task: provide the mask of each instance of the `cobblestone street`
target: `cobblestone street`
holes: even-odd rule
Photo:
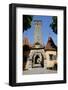
[[[38,74],[48,74],[51,73],[49,74],[53,73],[57,73],[57,71],[55,70],[50,70],[43,68],[39,67],[41,68],[33,68],[29,70],[26,70],[22,73],[25,75]]]

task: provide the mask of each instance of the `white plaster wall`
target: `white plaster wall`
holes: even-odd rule
[[[56,55],[56,51],[46,51],[45,54],[47,65],[47,67],[51,67],[55,66],[53,65],[57,63],[57,60],[49,60],[49,54],[51,54]]]

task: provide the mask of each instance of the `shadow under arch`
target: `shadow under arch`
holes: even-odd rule
[[[36,67],[34,66],[36,63],[37,67],[36,65],[37,68],[40,63],[40,67],[44,67],[44,57],[42,53],[40,52],[35,52],[32,57],[32,68]],[[41,61],[39,62],[37,62],[37,59],[40,59],[39,53],[41,56]]]

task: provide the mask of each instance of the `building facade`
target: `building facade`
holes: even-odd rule
[[[50,36],[49,35],[47,43],[44,47],[42,40],[41,27],[41,21],[39,20],[35,20],[35,24],[34,39],[34,44],[32,45],[30,45],[28,38],[25,37],[23,40],[23,70],[29,70],[33,68],[39,68],[39,67],[47,69],[53,69],[57,70],[57,47]]]
[[[26,44],[22,47],[27,49],[23,51],[24,53],[24,57],[27,57],[22,60],[26,62],[23,62],[23,65],[26,65],[22,68],[25,70],[31,69],[35,67],[36,69],[36,67],[39,68],[40,67],[48,69],[57,69],[57,48],[53,41],[51,37],[50,38],[49,36],[48,41],[45,47],[43,47],[38,43],[36,43],[32,46],[31,47],[28,43],[26,46]]]

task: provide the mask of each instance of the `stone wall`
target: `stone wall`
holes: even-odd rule
[[[32,69],[32,65],[33,55],[36,54],[37,55],[38,53],[39,57],[41,53],[42,54],[44,59],[45,59],[45,53],[44,49],[37,49],[39,50],[34,49],[36,50],[31,50],[27,61],[26,68],[30,69],[31,67]],[[45,61],[44,63],[46,63]],[[40,56],[40,58],[41,58],[41,57]],[[44,66],[45,68],[45,65]]]
[[[50,60],[49,55],[50,54],[56,55],[56,51],[46,51],[45,54],[46,59],[47,63],[47,67],[53,67],[56,63],[57,65],[57,60]]]
[[[44,66],[45,69],[49,67],[53,67],[54,66],[54,64],[57,64],[57,60],[51,60],[49,59],[49,54],[53,54],[53,55],[56,55],[56,51],[46,51],[45,53],[44,49],[38,49],[38,50],[35,49],[35,50],[31,50],[30,53],[27,59],[26,69],[28,69],[29,70],[32,69],[33,66],[33,59],[34,59],[33,56],[35,57],[36,55],[39,55],[41,60],[42,58],[40,55],[42,54],[43,55],[43,64],[44,64],[43,66]],[[35,55],[35,56],[34,55]]]

